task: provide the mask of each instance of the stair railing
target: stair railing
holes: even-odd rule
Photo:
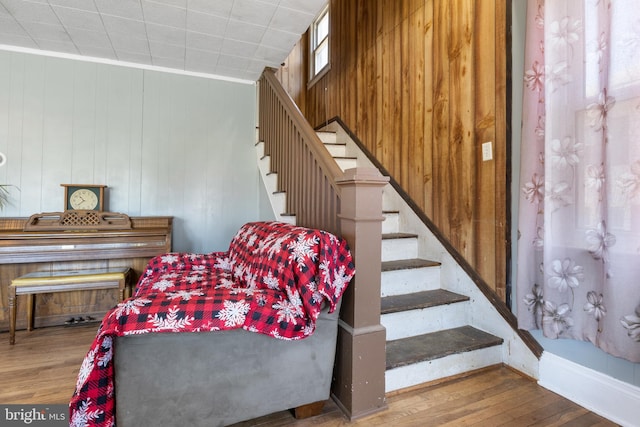
[[[323,229],[336,234],[340,234],[340,225],[338,215],[340,211],[340,189],[335,182],[344,174],[325,148],[317,135],[275,76],[273,70],[267,68],[259,81],[258,131],[260,141],[264,143],[264,154],[270,156],[271,172],[277,172],[278,182],[278,190],[286,193],[286,214],[296,214],[296,224],[307,227]]]
[[[335,402],[351,420],[385,409],[385,353],[386,331],[380,321],[382,202],[382,188],[390,181],[374,168],[355,168],[342,172],[317,135],[275,76],[274,70],[266,69],[258,82],[258,138],[264,145],[264,154],[270,156],[271,172],[277,172],[278,190],[286,192],[286,210],[295,215],[297,225],[327,230],[346,239],[351,249],[357,273],[347,288],[342,300],[338,332],[332,396]]]

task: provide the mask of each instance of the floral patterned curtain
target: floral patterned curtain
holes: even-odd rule
[[[637,0],[528,0],[521,163],[517,286],[516,291],[519,326],[524,329],[542,329],[545,337],[587,340],[610,354],[640,363],[640,9]]]

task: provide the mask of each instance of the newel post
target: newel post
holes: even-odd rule
[[[332,391],[333,398],[351,420],[358,418],[386,409],[385,390],[385,376],[386,356],[385,352],[386,330],[380,323],[381,267],[382,202],[382,190],[389,180],[373,168],[356,168],[346,170],[342,178],[336,181],[341,188],[340,215],[341,235],[349,242],[356,269],[356,274],[343,297],[338,333],[338,344]]]

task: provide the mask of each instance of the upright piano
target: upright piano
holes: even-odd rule
[[[27,218],[0,218],[0,331],[9,330],[8,287],[12,279],[33,271],[52,271],[116,267],[131,267],[134,272],[133,280],[137,280],[151,257],[171,251],[172,217],[131,217],[129,229],[111,229],[53,230],[49,231],[29,230]],[[95,290],[45,294],[36,298],[35,327],[43,326],[60,325],[75,317],[99,319],[117,303],[117,295],[109,290]],[[26,327],[26,317],[19,314],[17,326],[20,330]],[[24,301],[18,300],[18,313],[26,313]]]

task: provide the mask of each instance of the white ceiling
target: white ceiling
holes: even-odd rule
[[[265,66],[278,67],[328,0],[0,0],[0,46],[6,49],[23,48],[124,62],[250,81],[257,80]]]

